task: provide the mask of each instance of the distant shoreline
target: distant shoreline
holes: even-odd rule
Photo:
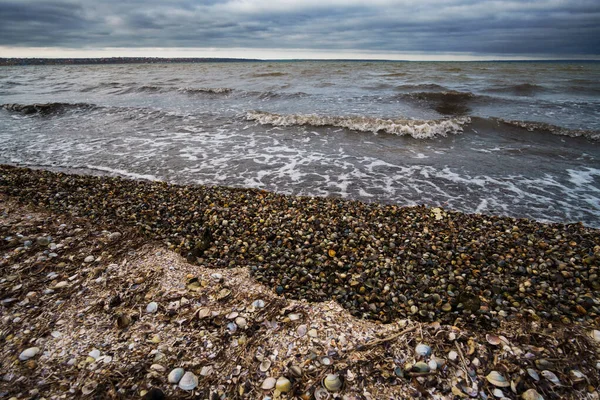
[[[562,63],[596,63],[600,62],[599,60],[565,60],[561,59],[555,60],[550,59],[546,60],[496,60],[474,61],[421,61],[399,60],[361,59],[258,59],[236,58],[171,58],[149,57],[113,57],[109,58],[0,58],[0,66],[19,66],[42,65],[101,65],[124,64],[157,64],[208,63],[251,62],[375,62],[379,63],[430,62],[457,63]]]

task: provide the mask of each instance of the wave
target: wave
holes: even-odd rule
[[[451,92],[446,87],[436,84],[431,83],[427,84],[407,84],[401,85],[396,87],[397,90],[402,91],[438,91],[442,93],[446,93]]]
[[[255,77],[277,77],[289,75],[287,73],[281,72],[267,72],[265,73],[255,73],[250,76]]]
[[[222,95],[226,95],[231,93],[235,90],[226,87],[208,88],[191,88],[187,87],[185,88],[181,88],[175,89],[179,92],[189,94],[207,94]]]
[[[428,107],[432,108],[439,113],[445,115],[462,115],[468,113],[470,110],[469,103],[474,100],[477,96],[471,92],[449,91],[421,91],[402,94],[396,96],[417,102]]]
[[[356,131],[377,133],[382,132],[402,136],[406,135],[418,139],[429,139],[440,136],[462,132],[464,125],[470,122],[470,118],[466,117],[436,120],[386,119],[362,116],[323,116],[312,114],[297,114],[283,115],[259,111],[253,111],[246,114],[246,119],[263,125],[282,126],[311,126],[318,127],[327,126],[343,128]]]
[[[547,132],[555,135],[573,137],[584,137],[596,141],[600,140],[600,132],[596,131],[577,129],[571,129],[550,124],[542,122],[529,121],[507,120],[499,118],[490,118],[490,120],[516,127],[524,129],[530,132]]]
[[[98,107],[96,105],[87,103],[62,103],[57,102],[53,103],[33,104],[18,104],[14,103],[8,104],[4,104],[0,107],[9,111],[16,112],[27,115],[37,114],[40,115],[49,115],[58,114],[73,110],[88,110],[96,108]]]
[[[547,91],[547,89],[541,85],[526,83],[522,84],[517,84],[505,86],[498,86],[487,89],[486,88],[486,92],[497,93],[504,93],[511,94],[519,96],[530,96]]]

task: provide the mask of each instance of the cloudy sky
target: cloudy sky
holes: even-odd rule
[[[600,0],[594,0],[326,0],[66,0],[0,0],[0,56],[124,56],[128,55],[161,56],[233,56],[267,58],[327,58],[462,59],[471,57],[562,58],[569,57],[600,58]]]

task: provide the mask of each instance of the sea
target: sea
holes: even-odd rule
[[[303,196],[323,196],[406,206],[425,204],[468,213],[483,213],[561,223],[583,222],[587,226],[600,228],[600,62],[386,62],[364,61],[266,61],[258,62],[11,66],[0,67],[0,104],[50,104],[40,112],[22,113],[6,107],[0,109],[0,163],[93,174],[104,174],[182,184],[223,185],[231,187],[252,188]]]

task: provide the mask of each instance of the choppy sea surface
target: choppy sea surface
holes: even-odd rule
[[[525,217],[548,222],[584,222],[587,226],[600,227],[600,63],[570,62],[478,62],[458,63],[301,61],[285,62],[0,67],[0,104],[54,103],[40,112],[24,113],[0,108],[0,163],[109,174],[179,183],[259,188],[287,194],[325,196],[404,205],[429,204],[466,212]]]

